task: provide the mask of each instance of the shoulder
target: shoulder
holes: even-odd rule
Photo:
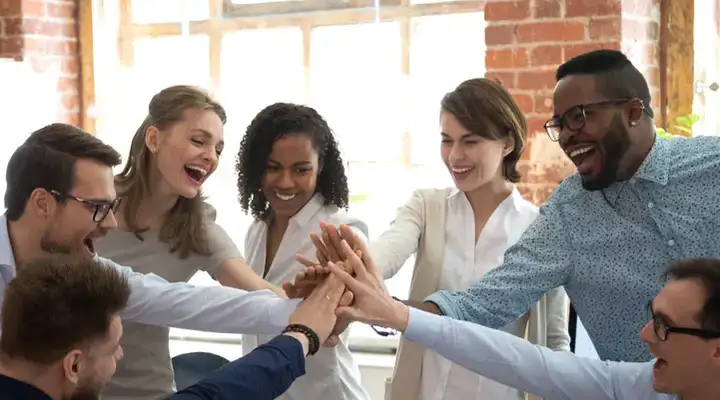
[[[671,171],[683,173],[681,172],[688,169],[694,169],[717,168],[720,164],[720,137],[712,136],[700,136],[691,138],[683,138],[663,139],[664,144],[667,148],[666,154],[667,158],[667,162]]]
[[[438,189],[436,188],[427,188],[417,189],[413,191],[412,199],[418,199],[424,202],[442,202],[446,201],[448,197],[452,195],[452,194],[456,189],[452,187]]]

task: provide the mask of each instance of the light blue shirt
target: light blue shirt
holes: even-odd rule
[[[602,359],[643,362],[650,359],[650,354],[637,334],[648,320],[646,306],[665,284],[664,273],[668,265],[679,259],[699,257],[720,258],[720,138],[664,139],[657,137],[653,148],[632,179],[614,184],[602,191],[587,191],[582,188],[580,175],[574,174],[563,181],[541,209],[538,218],[531,224],[517,243],[506,252],[503,265],[491,271],[468,290],[455,292],[439,291],[426,299],[438,305],[446,316],[498,328],[518,319],[549,290],[563,285]]]
[[[449,360],[490,379],[546,399],[560,400],[672,400],[680,397],[654,392],[652,385],[653,362],[635,363],[606,361],[580,357],[568,352],[558,351],[532,344],[508,333],[410,308],[408,326],[404,333],[404,338],[433,350]]]
[[[134,272],[131,268],[119,265],[108,259],[98,257],[102,264],[112,268],[117,268],[126,276],[131,287],[131,294],[127,306],[120,315],[124,320],[145,324],[224,333],[249,334],[278,334],[287,326],[289,317],[296,307],[300,300],[284,300],[268,290],[250,292],[221,286],[196,286],[185,283],[170,283],[155,274],[142,274]],[[9,237],[6,218],[3,214],[0,219],[0,303],[4,299],[5,289],[8,284],[15,276],[16,271],[14,257]]]

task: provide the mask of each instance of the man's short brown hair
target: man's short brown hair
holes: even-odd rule
[[[48,365],[61,360],[70,350],[84,348],[93,341],[107,337],[112,317],[126,306],[130,293],[128,281],[119,270],[105,266],[96,260],[83,260],[73,257],[61,256],[47,258],[24,265],[7,287],[2,308],[2,334],[0,338],[0,352],[5,356]]]

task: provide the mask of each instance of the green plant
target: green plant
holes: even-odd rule
[[[350,195],[349,199],[349,203],[352,204],[356,204],[364,201],[368,199],[370,196],[369,194],[357,194],[353,195]]]
[[[662,137],[670,138],[675,137],[688,137],[692,136],[692,128],[695,123],[699,121],[700,116],[696,114],[690,114],[686,116],[677,117],[675,120],[675,124],[671,127],[673,131],[658,127],[655,128],[658,135]]]

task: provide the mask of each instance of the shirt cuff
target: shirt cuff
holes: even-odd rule
[[[271,305],[268,310],[270,323],[272,324],[273,328],[277,329],[278,333],[287,327],[290,315],[293,313],[302,299],[285,299],[277,298],[272,300],[274,304]]]
[[[447,316],[453,319],[458,319],[463,320],[462,316],[462,312],[457,308],[455,304],[444,291],[439,291],[434,293],[427,297],[424,301],[433,303],[437,305],[445,316]]]
[[[409,307],[408,325],[403,334],[403,338],[409,340],[427,347],[431,347],[436,340],[441,337],[443,318],[448,318],[446,317],[430,313],[411,307]]]

